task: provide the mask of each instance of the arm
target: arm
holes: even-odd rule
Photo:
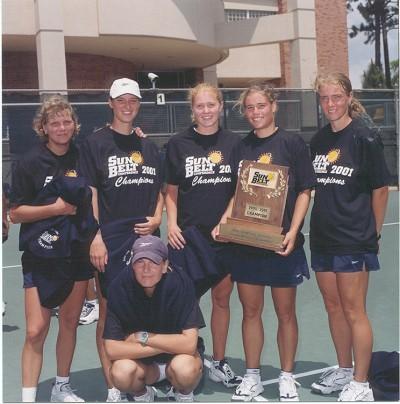
[[[227,218],[231,216],[232,214],[234,199],[233,197],[232,197],[224,213],[221,218],[219,223],[215,226],[211,233],[212,236],[214,240],[219,241],[221,240],[217,240],[217,236],[219,235],[220,224],[223,224],[227,222]]]
[[[104,340],[105,344],[104,344],[107,355],[111,361],[123,359],[137,359],[149,357],[157,355],[163,353],[162,350],[153,348],[149,346],[144,346],[135,339],[134,334],[133,334],[123,341],[107,339]]]
[[[167,184],[165,200],[167,215],[168,239],[169,242],[173,248],[178,249],[184,248],[185,241],[182,235],[182,231],[177,224],[177,209],[178,189],[178,185]]]
[[[12,207],[10,210],[10,218],[13,223],[29,223],[34,222],[52,217],[64,215],[75,215],[77,210],[76,206],[70,204],[65,201],[59,197],[54,203],[47,205],[40,206],[20,205],[16,207]]]
[[[311,192],[310,188],[305,190],[301,191],[297,197],[291,225],[289,230],[286,234],[282,244],[283,248],[283,251],[277,253],[283,256],[287,256],[293,251],[297,235],[297,234],[306,214],[309,206],[311,196]]]
[[[183,330],[181,334],[150,334],[149,338],[147,342],[147,346],[152,348],[161,350],[163,352],[174,354],[181,354],[194,355],[197,349],[198,329],[196,328],[189,329]]]
[[[142,236],[151,234],[160,226],[162,219],[162,214],[164,203],[164,198],[163,193],[159,192],[157,204],[155,211],[154,216],[150,216],[146,217],[148,221],[145,223],[140,223],[135,225],[134,229],[136,234],[138,234]]]
[[[380,188],[374,189],[372,192],[372,207],[376,223],[376,229],[378,236],[381,232],[382,226],[383,224],[387,206],[388,198],[388,185]]]
[[[92,264],[98,271],[103,272],[108,261],[108,254],[107,249],[101,235],[101,230],[99,229],[91,244],[90,249],[90,260]],[[92,198],[93,214],[97,221],[99,220],[98,197],[98,193],[96,188],[90,187],[92,191]]]

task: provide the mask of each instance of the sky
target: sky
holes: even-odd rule
[[[363,44],[367,37],[363,34],[358,34],[358,36],[352,39],[353,38],[348,37],[349,52],[349,70],[351,82],[354,89],[362,88],[361,79],[364,69],[365,71],[371,59],[374,59],[374,44]],[[389,51],[389,56],[391,61],[399,58],[399,49],[398,30],[391,30],[388,35]],[[356,8],[353,12],[349,12],[347,19],[349,30],[352,25],[357,25],[364,20]],[[382,64],[384,63],[383,56],[383,48],[382,51]]]

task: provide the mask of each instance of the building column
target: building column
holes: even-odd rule
[[[287,0],[287,11],[293,13],[295,29],[295,38],[291,43],[291,87],[296,88],[311,88],[313,82],[318,70],[317,63],[316,33],[315,18],[315,7],[314,0]]]
[[[36,34],[37,59],[39,88],[42,93],[54,92],[67,89],[66,57],[65,56],[64,31],[62,12],[62,0],[35,0]]]
[[[203,69],[203,78],[204,82],[211,84],[217,87],[218,87],[217,67],[215,66],[217,65],[213,65]]]

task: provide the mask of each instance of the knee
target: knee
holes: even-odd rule
[[[261,305],[244,303],[246,304],[243,304],[243,319],[246,320],[253,320],[261,317],[262,312],[263,308],[262,303]]]
[[[343,311],[341,303],[338,297],[336,300],[335,298],[331,299],[327,298],[324,301],[326,312],[327,312],[329,316],[343,315]]]
[[[26,342],[33,345],[39,344],[43,344],[47,334],[47,327],[44,325],[40,325],[36,326],[32,326],[26,329]]]
[[[64,314],[59,316],[59,328],[65,330],[69,330],[67,331],[74,332],[78,326],[79,318],[69,313],[62,313]]]
[[[363,319],[366,315],[365,311],[361,309],[357,309],[357,308],[351,305],[344,305],[343,310],[344,314],[347,321],[350,325],[354,324],[358,321]]]
[[[169,376],[179,384],[181,389],[182,387],[191,385],[200,378],[202,371],[202,365],[201,361],[198,357],[190,355],[178,355],[173,358],[168,367]]]
[[[229,310],[229,305],[231,292],[231,288],[226,287],[222,288],[217,286],[216,288],[212,290],[212,300],[213,306],[215,306],[221,309],[228,310]]]
[[[284,310],[277,310],[276,313],[278,321],[281,324],[286,324],[290,323],[294,321],[295,322],[297,321],[296,316],[295,309],[290,307]]]
[[[144,378],[144,374],[140,375],[140,369],[134,361],[130,360],[116,360],[112,365],[110,369],[110,376],[113,382],[114,386],[121,390],[125,391],[129,389],[130,384],[131,386],[132,381],[138,378]]]

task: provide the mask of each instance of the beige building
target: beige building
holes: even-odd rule
[[[322,70],[339,70],[348,73],[346,0],[251,0],[247,1],[197,0],[2,0],[3,59],[3,88],[14,89],[18,88],[48,90],[107,88],[115,77],[127,76],[147,83],[147,72],[155,72],[160,76],[159,87],[186,87],[202,80],[213,82],[225,87],[243,87],[254,81],[269,81],[280,87],[309,88],[316,73]]]

